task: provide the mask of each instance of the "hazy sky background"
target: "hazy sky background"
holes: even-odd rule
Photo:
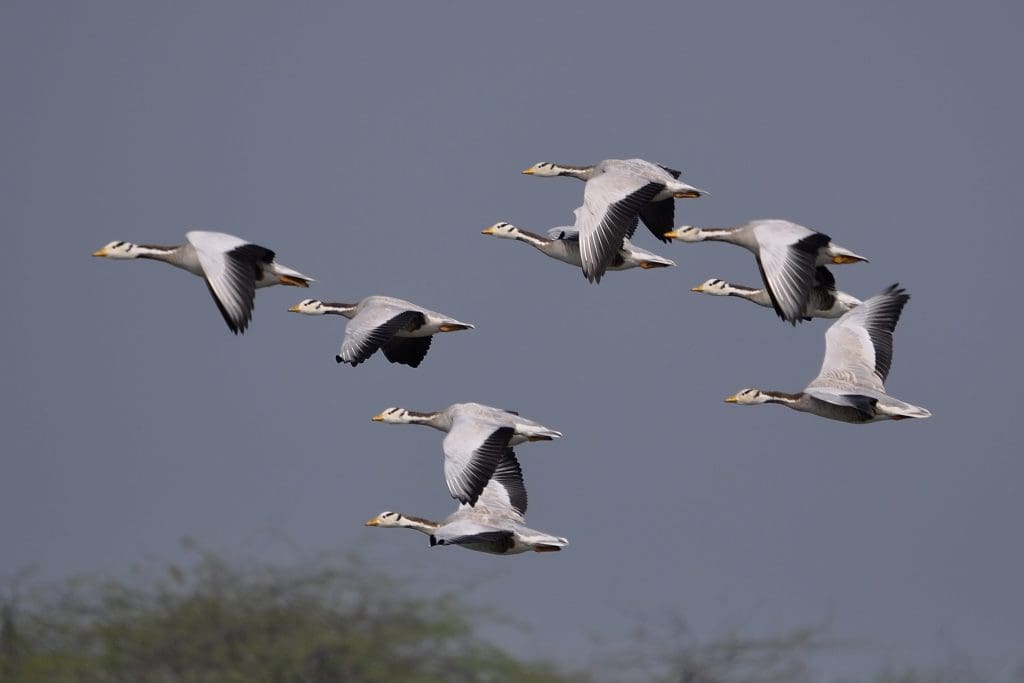
[[[982,670],[1004,676],[1023,659],[1024,457],[1012,426],[1019,412],[1022,89],[1019,3],[530,3],[135,3],[5,2],[0,8],[0,216],[4,232],[2,375],[3,476],[0,480],[0,578],[32,564],[48,579],[84,572],[123,574],[139,562],[183,559],[182,537],[231,554],[276,561],[350,549],[394,572],[422,575],[417,591],[470,586],[473,601],[499,606],[533,630],[503,634],[517,651],[582,662],[595,652],[590,634],[621,634],[641,615],[683,614],[700,636],[739,626],[756,635],[830,620],[833,635],[864,641],[865,649],[820,657],[823,677],[966,652]],[[759,275],[750,253],[724,244],[659,244],[642,229],[635,242],[678,262],[675,269],[610,273],[599,286],[525,246],[479,235],[498,219],[535,230],[570,223],[584,186],[573,179],[535,179],[518,172],[539,160],[576,163],[637,156],[671,165],[711,197],[677,202],[677,224],[729,225],[760,217],[787,218],[823,231],[872,262],[834,269],[841,289],[864,298],[899,280],[913,295],[897,330],[890,393],[934,412],[931,420],[854,427],[772,407],[742,408],[721,401],[745,385],[796,391],[818,372],[827,320],[791,328],[754,304],[691,294],[689,288],[713,276],[756,285]],[[412,531],[365,529],[362,522],[386,508],[440,519],[454,508],[443,485],[437,431],[375,424],[369,418],[390,404],[429,411],[468,399],[510,408],[565,432],[563,440],[519,448],[530,497],[529,525],[571,539],[565,553],[504,558],[441,548]],[[261,289],[249,333],[232,337],[199,279],[157,262],[107,262],[88,255],[112,239],[176,245],[190,227],[230,232],[277,250],[279,261],[319,279],[312,289]],[[334,364],[344,321],[286,313],[304,295],[345,302],[371,294],[397,295],[476,324],[477,330],[439,337],[417,371],[376,358],[357,368]]]

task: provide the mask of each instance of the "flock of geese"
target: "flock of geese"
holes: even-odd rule
[[[582,206],[575,210],[575,225],[550,229],[545,237],[501,221],[484,230],[482,234],[524,242],[550,257],[581,269],[588,281],[598,283],[607,271],[672,267],[675,263],[629,242],[641,221],[660,241],[719,241],[741,246],[754,254],[764,287],[756,288],[712,278],[692,290],[713,296],[735,296],[766,307],[791,324],[814,318],[837,318],[825,333],[825,353],[820,372],[803,390],[795,393],[748,388],[728,397],[725,402],[747,405],[774,403],[826,418],[853,423],[930,417],[930,411],[887,395],[884,383],[891,367],[894,329],[910,296],[896,284],[863,301],[839,290],[827,266],[867,262],[864,257],[833,243],[829,236],[785,220],[756,220],[740,226],[720,228],[674,227],[674,199],[700,197],[707,193],[680,180],[681,172],[640,159],[606,160],[589,167],[541,162],[522,172],[539,177],[569,176],[585,181]],[[445,482],[459,508],[441,522],[386,510],[367,522],[367,526],[411,528],[427,535],[431,545],[452,545],[493,554],[558,551],[569,541],[525,526],[527,496],[521,468],[513,448],[524,443],[561,438],[561,433],[512,412],[475,403],[458,403],[436,412],[418,412],[392,406],[372,418],[376,423],[425,425],[446,433],[442,445]],[[93,253],[99,258],[160,260],[203,278],[230,331],[244,333],[251,321],[256,289],[276,285],[307,287],[315,280],[277,262],[273,250],[221,232],[189,231],[183,245],[163,246],[114,241]],[[288,310],[308,315],[339,315],[348,319],[336,362],[358,366],[380,350],[388,361],[416,368],[425,359],[435,334],[472,329],[473,325],[404,300],[386,296],[369,296],[356,303],[335,303],[306,298]]]

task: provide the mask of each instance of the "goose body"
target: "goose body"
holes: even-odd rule
[[[482,491],[475,506],[461,503],[456,511],[440,522],[389,511],[383,512],[366,522],[367,526],[391,528],[412,528],[430,537],[430,546],[452,545],[484,553],[503,555],[517,554],[529,551],[540,552],[557,551],[569,544],[567,539],[532,529],[525,525],[527,497],[520,466],[512,449],[506,448],[493,474]]]
[[[844,292],[836,290],[834,278],[825,266],[818,266],[815,272],[815,279],[802,315],[803,319],[808,320],[814,318],[838,318],[862,302],[860,300]],[[745,299],[763,307],[772,308],[771,298],[765,288],[760,289],[732,283],[716,278],[712,278],[695,287],[691,291],[717,296],[729,296]]]
[[[674,198],[699,198],[704,192],[679,180],[680,172],[640,159],[608,159],[591,166],[562,165],[544,161],[527,168],[522,173],[542,177],[567,176],[585,180],[584,200],[578,214],[576,227],[579,231],[581,266],[588,281],[597,282],[612,265],[624,239],[633,235],[639,217],[657,238],[664,241],[664,233],[674,225]]]
[[[482,234],[519,241],[528,244],[553,259],[582,268],[579,234],[574,227],[556,227],[549,230],[546,237],[517,227],[507,222],[499,222],[482,231]],[[627,238],[623,242],[607,270],[618,271],[636,268],[649,269],[676,266],[673,261],[633,245]]]
[[[418,412],[396,407],[388,408],[373,417],[373,421],[394,424],[418,424],[425,425],[447,433],[442,444],[445,479],[452,497],[464,504],[474,506],[505,454],[511,447],[530,441],[554,440],[561,437],[561,433],[512,412],[477,403],[458,403],[436,412]]]
[[[141,258],[162,261],[203,278],[217,306],[230,330],[235,334],[244,333],[251,319],[256,289],[276,285],[307,287],[313,279],[276,262],[273,251],[229,234],[209,231],[191,231],[186,234],[186,243],[175,246],[143,245],[122,241],[115,241],[94,252],[93,256],[115,259],[132,259]]]
[[[434,334],[472,329],[472,325],[401,299],[383,296],[369,296],[354,304],[325,302],[315,299],[306,299],[287,310],[308,315],[339,315],[349,319],[339,353],[335,356],[338,363],[348,363],[354,367],[368,359],[380,348],[389,362],[418,367],[428,351]]]
[[[794,325],[805,316],[815,284],[816,268],[830,263],[845,264],[868,260],[843,247],[833,244],[829,236],[786,220],[766,219],[753,221],[737,227],[721,228],[700,228],[688,226],[666,232],[665,237],[688,242],[722,241],[746,248],[754,254],[772,305],[779,317]]]
[[[756,389],[745,389],[728,398],[726,402],[747,405],[775,403],[830,419],[855,423],[930,417],[928,409],[909,404],[886,394],[884,383],[891,366],[893,347],[893,332],[909,296],[904,290],[894,285],[865,301],[842,316],[827,330],[825,355],[819,375],[802,391],[794,394]]]

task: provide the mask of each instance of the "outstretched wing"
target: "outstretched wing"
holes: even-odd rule
[[[359,311],[347,324],[339,355],[337,356],[338,362],[346,362],[355,366],[365,361],[393,338],[396,333],[402,330],[414,330],[426,323],[423,313],[419,311],[401,310],[392,306],[367,306]]]
[[[191,231],[186,234],[187,240],[194,248],[210,292],[230,330],[236,334],[244,332],[250,321],[254,305],[256,281],[261,277],[264,266],[273,261],[275,252],[258,245],[248,243],[237,237],[223,233],[204,231]]]
[[[642,208],[665,187],[663,183],[646,180],[636,175],[608,172],[594,177],[587,181],[584,194],[584,203],[579,213],[577,226],[580,232],[581,256],[583,271],[589,281],[598,283],[620,249],[624,238],[631,236]]]
[[[795,325],[804,314],[814,280],[818,250],[831,242],[829,236],[811,231],[794,225],[806,234],[797,233],[787,230],[760,230],[755,233],[759,244],[757,262],[774,309],[782,319]]]
[[[893,347],[893,332],[909,296],[905,290],[895,284],[843,315],[827,331],[825,336],[826,346],[824,359],[819,374],[808,386],[808,390],[869,390],[884,393],[884,383],[891,366]]]
[[[456,418],[443,442],[445,480],[452,496],[464,504],[475,505],[505,455],[515,430],[507,426],[499,427],[473,420]]]

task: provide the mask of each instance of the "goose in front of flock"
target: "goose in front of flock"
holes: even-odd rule
[[[579,233],[574,227],[559,227],[551,228],[544,237],[506,222],[498,222],[481,232],[486,235],[523,242],[554,259],[578,267],[582,267]],[[651,269],[675,266],[675,262],[635,246],[626,237],[607,270],[618,271],[636,268]]]
[[[452,496],[465,504],[474,506],[508,448],[530,441],[546,441],[560,438],[562,434],[514,412],[476,403],[457,403],[437,412],[418,412],[392,406],[373,417],[372,421],[393,424],[416,424],[425,425],[446,433],[442,445],[445,480]]]
[[[590,166],[580,166],[540,162],[526,169],[521,173],[543,177],[568,176],[585,181],[584,200],[578,214],[576,227],[579,231],[580,251],[583,272],[589,281],[597,283],[613,263],[626,237],[632,237],[639,217],[659,240],[665,241],[664,233],[674,226],[674,198],[695,198],[705,195],[704,191],[679,180],[680,172],[642,159],[607,159]]]
[[[805,321],[814,318],[838,318],[862,302],[858,299],[835,288],[835,280],[830,271],[824,266],[818,266],[815,271],[815,278],[802,316]],[[772,308],[771,299],[766,289],[746,286],[715,278],[710,278],[690,291],[716,296],[731,296],[747,300],[765,308]]]
[[[339,353],[335,356],[337,363],[348,363],[353,367],[369,359],[377,350],[381,350],[388,361],[417,368],[429,351],[433,334],[473,329],[473,325],[459,321],[451,317],[422,307],[402,299],[384,296],[369,296],[356,303],[335,303],[312,299],[306,299],[291,307],[288,311],[309,315],[337,315],[349,318]]]
[[[461,503],[456,511],[440,522],[391,511],[383,512],[366,522],[366,526],[414,529],[429,536],[430,545],[452,545],[489,554],[510,555],[529,551],[540,552],[559,551],[569,543],[567,539],[529,528],[524,524],[527,507],[527,495],[520,466],[512,449],[506,447],[491,477],[485,485],[474,506]]]
[[[170,246],[139,244],[123,241],[113,241],[93,253],[93,256],[114,259],[133,259],[140,258],[162,261],[203,278],[225,322],[234,334],[244,333],[251,319],[256,289],[276,285],[307,287],[313,279],[276,262],[274,251],[226,233],[206,231],[188,231],[185,244]]]
[[[827,329],[825,337],[826,346],[824,358],[819,374],[803,391],[794,394],[750,388],[741,391],[725,399],[729,403],[748,405],[775,403],[800,411],[839,421],[858,423],[931,417],[927,409],[909,404],[888,395],[883,384],[891,368],[893,348],[893,332],[909,296],[905,290],[894,284],[882,292],[868,299],[842,316]]]
[[[764,219],[752,221],[736,227],[718,228],[681,227],[665,233],[665,237],[687,242],[722,241],[746,248],[754,254],[772,305],[779,317],[793,324],[803,319],[814,287],[817,267],[830,263],[839,264],[866,262],[866,258],[833,243],[828,235],[785,220]]]

